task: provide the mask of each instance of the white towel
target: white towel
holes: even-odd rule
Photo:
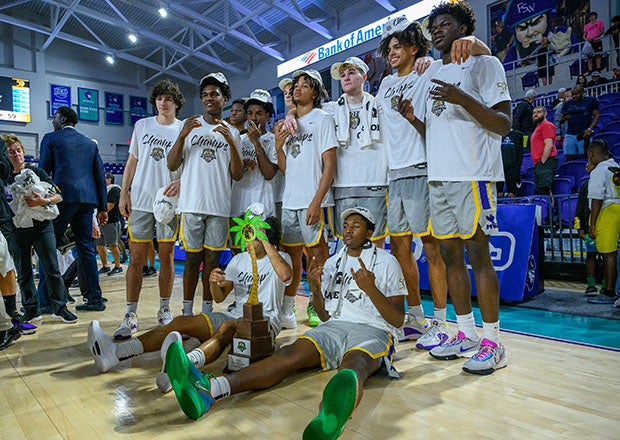
[[[374,97],[368,93],[363,92],[363,111],[361,116],[365,118],[364,122],[368,130],[361,133],[360,144],[362,149],[369,148],[373,142],[380,142],[380,136],[378,114],[375,104]],[[347,144],[349,139],[350,108],[346,98],[346,94],[343,94],[337,101],[335,113],[336,131],[336,136],[339,143],[343,146]]]
[[[59,212],[57,205],[29,207],[25,201],[24,196],[31,195],[34,191],[44,197],[48,197],[56,193],[54,187],[47,182],[41,180],[32,170],[25,168],[19,174],[15,176],[15,182],[8,187],[9,193],[13,195],[13,201],[9,204],[14,213],[13,222],[17,228],[26,228],[34,226],[33,220],[41,221],[54,219],[58,216]]]

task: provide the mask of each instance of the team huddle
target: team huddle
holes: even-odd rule
[[[321,410],[304,431],[304,439],[337,438],[362,396],[364,382],[377,371],[399,377],[392,363],[395,341],[415,340],[416,346],[440,361],[468,357],[462,370],[483,376],[507,365],[506,351],[499,338],[499,285],[489,254],[489,234],[497,230],[495,181],[503,181],[500,139],[511,130],[510,99],[503,66],[473,34],[475,19],[472,8],[464,1],[442,3],[433,9],[427,22],[432,44],[443,57],[434,61],[426,56],[430,46],[419,24],[398,16],[384,25],[378,50],[395,72],[383,80],[375,97],[363,91],[369,67],[356,56],[331,65],[331,76],[340,81],[344,94],[334,102],[322,102],[324,91],[321,75],[313,69],[299,70],[279,82],[289,108],[286,119],[276,122],[271,133],[266,127],[274,112],[269,92],[257,88],[243,104],[248,121],[244,131],[223,120],[222,110],[232,94],[225,76],[219,72],[206,75],[199,84],[204,113],[179,122],[176,117],[184,101],[178,87],[167,80],[157,84],[150,97],[159,115],[138,121],[134,130],[120,197],[120,211],[129,217],[131,260],[126,279],[127,313],[112,338],[104,333],[96,320],[89,326],[88,343],[99,371],[107,371],[124,359],[160,349],[164,367],[155,380],[162,392],[173,390],[183,411],[192,419],[200,418],[217,400],[241,392],[272,387],[293,371],[310,368],[339,369],[324,389]],[[252,243],[258,263],[259,295],[273,335],[297,325],[293,303],[301,280],[303,248],[310,296],[307,312],[311,329],[293,343],[276,351],[273,355],[226,376],[205,375],[198,369],[216,360],[233,339],[252,281],[249,252],[237,252],[224,271],[218,268],[219,252],[229,246],[228,219],[241,216],[247,210],[269,223],[266,240],[258,239]],[[134,338],[138,328],[137,310],[147,244],[155,234],[160,244],[159,326]],[[174,271],[172,253],[178,235],[187,253],[183,278],[183,315],[173,318],[169,307]],[[420,237],[428,263],[434,317],[426,318],[421,304],[418,267],[411,250],[412,236]],[[473,270],[482,320],[482,338],[477,333],[472,311],[470,278],[464,258],[465,248]],[[159,188],[181,216],[161,223],[153,206]],[[450,337],[445,319],[448,290],[456,311],[458,332]],[[330,258],[325,231],[328,224],[345,245]],[[201,314],[194,316],[194,295],[202,272],[203,292]],[[213,312],[213,302],[223,302],[232,291],[235,301],[227,312]],[[200,339],[201,346],[185,354],[182,333]],[[384,239],[389,236],[391,254],[383,249]]]

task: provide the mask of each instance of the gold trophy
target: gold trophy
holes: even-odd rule
[[[270,229],[269,225],[263,221],[260,215],[253,215],[248,208],[243,219],[233,218],[236,225],[230,228],[231,233],[236,233],[235,240],[235,245],[240,244],[242,253],[247,246],[251,259],[252,271],[252,281],[248,301],[243,306],[243,317],[237,320],[237,331],[228,355],[228,370],[237,371],[249,365],[272,354],[274,350],[274,341],[270,332],[269,319],[263,316],[262,304],[258,300],[258,273],[254,242],[257,237],[267,241],[266,235],[260,229]]]

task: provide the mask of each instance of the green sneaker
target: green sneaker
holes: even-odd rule
[[[341,434],[347,421],[353,412],[357,399],[357,380],[356,373],[350,369],[343,369],[336,373],[328,383],[323,392],[322,405],[319,413],[307,426],[303,434],[303,440],[330,440],[337,439]]]
[[[309,303],[307,307],[308,322],[310,327],[315,327],[319,325],[321,321],[316,312],[313,304]]]
[[[210,382],[211,375],[206,376],[201,373],[188,358],[183,349],[182,344],[175,340],[169,347],[166,356],[166,371],[178,402],[184,413],[190,418],[196,420],[209,410],[210,406],[216,403],[210,392],[211,387]]]

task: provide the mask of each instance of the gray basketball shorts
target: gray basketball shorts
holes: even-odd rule
[[[471,181],[463,182],[430,182],[430,204],[432,231],[434,236],[440,239],[456,238],[467,239],[473,237],[479,225],[484,233],[488,235],[499,230],[496,213],[496,187],[495,182]]]
[[[211,336],[213,336],[217,332],[219,328],[223,323],[229,321],[237,319],[230,314],[223,312],[214,312],[210,314],[200,313],[205,319],[209,328]]]
[[[120,232],[120,222],[114,222],[112,223],[107,223],[101,226],[100,225],[101,234],[100,238],[95,240],[95,246],[104,246],[117,245],[119,240]]]
[[[136,242],[151,242],[155,234],[159,242],[176,242],[178,233],[178,218],[176,217],[167,224],[163,224],[156,221],[153,213],[142,211],[132,209],[128,222],[128,234],[131,241]]]
[[[342,238],[343,224],[344,220],[341,219],[341,215],[346,209],[353,208],[357,206],[361,206],[367,208],[374,216],[376,223],[374,233],[370,240],[378,240],[384,238],[387,234],[387,206],[385,197],[350,197],[343,199],[336,199],[334,210],[335,216],[334,233],[338,238]]]
[[[423,236],[430,234],[430,230],[429,217],[430,219],[428,182],[426,176],[418,176],[416,177],[409,177],[391,181],[389,182],[387,215],[387,219],[389,235],[394,236],[402,236],[406,235]]]
[[[182,213],[181,220],[181,237],[186,252],[199,252],[206,248],[210,250],[217,251],[225,249],[228,237],[228,218],[204,214],[188,213]]]
[[[311,341],[315,346],[320,355],[323,371],[337,369],[346,353],[352,350],[362,351],[374,359],[385,357],[391,362],[394,352],[394,338],[390,333],[372,326],[344,321],[328,321],[308,331],[300,337]]]
[[[326,223],[331,226],[333,224],[331,219],[332,213],[332,207],[323,208],[323,215],[319,222],[312,225],[306,225],[307,209],[291,210],[284,208],[282,210],[282,245],[291,246],[303,246],[312,247],[318,244],[323,236]]]

